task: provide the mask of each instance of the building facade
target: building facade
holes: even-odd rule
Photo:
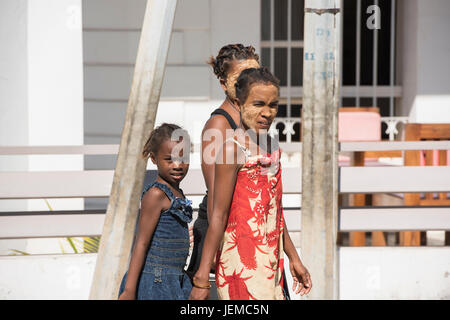
[[[1,0],[0,5],[0,41],[3,45],[0,55],[0,146],[118,144],[122,131],[145,8],[147,0]],[[446,40],[450,25],[450,2],[446,0],[343,0],[341,107],[379,107],[382,116],[408,117],[409,122],[428,123],[450,123],[450,42]],[[300,117],[302,105],[302,65],[305,54],[303,50],[303,0],[178,0],[164,82],[156,122],[175,122],[190,131],[194,144],[200,142],[201,129],[212,111],[222,103],[224,96],[217,79],[206,62],[211,55],[216,55],[222,46],[231,43],[241,43],[254,46],[260,55],[262,64],[270,68],[281,81],[281,102],[278,118],[282,120],[277,128],[283,130],[285,121],[294,121],[291,141],[300,141]],[[0,171],[27,171],[115,169],[115,156],[36,156],[0,157]],[[41,249],[59,253],[59,245],[43,239],[0,241],[0,256],[12,248],[39,254]],[[51,201],[52,210],[71,210],[106,208],[106,199],[56,199]],[[1,200],[0,210],[4,212],[50,210],[42,199],[29,200]],[[300,166],[299,154],[284,160],[295,166]],[[192,167],[199,166],[199,155],[194,153]]]

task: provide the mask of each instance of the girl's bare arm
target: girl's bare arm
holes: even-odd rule
[[[161,211],[170,203],[163,191],[157,188],[151,188],[144,196],[142,200],[138,228],[138,232],[134,247],[132,252],[128,274],[123,295],[130,295],[134,296],[136,292],[138,279],[144,263],[150,241],[159,219]]]

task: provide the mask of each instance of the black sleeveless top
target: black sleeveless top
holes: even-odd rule
[[[211,117],[212,117],[216,115],[220,115],[224,116],[227,120],[230,126],[235,131],[238,127],[233,119],[228,112],[227,113],[224,109],[218,108],[211,113]],[[199,217],[203,219],[207,219],[207,205],[208,191],[206,191],[206,195],[204,197],[202,202],[199,206],[198,218]]]
[[[224,109],[218,108],[211,113],[211,117],[215,115],[223,115],[227,120],[229,124],[233,130],[236,130],[238,127],[230,115]]]

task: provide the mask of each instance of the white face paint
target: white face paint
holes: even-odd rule
[[[245,129],[252,129],[257,133],[261,131],[268,131],[278,111],[278,88],[271,84],[257,83],[251,86],[247,99],[243,104],[239,103],[241,119]]]
[[[231,100],[234,101],[236,98],[235,84],[239,76],[243,70],[253,68],[259,68],[260,66],[257,61],[253,59],[247,60],[235,60],[231,65],[229,70],[227,74],[227,78],[225,82],[222,86]]]

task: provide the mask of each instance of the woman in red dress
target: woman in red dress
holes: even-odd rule
[[[309,273],[301,261],[287,231],[283,217],[282,202],[282,191],[280,158],[281,152],[267,132],[277,112],[279,91],[278,80],[265,68],[243,70],[236,83],[236,104],[239,108],[241,116],[240,129],[236,131],[234,136],[226,141],[216,161],[215,172],[213,208],[203,250],[200,266],[193,279],[194,288],[191,293],[191,299],[206,299],[209,295],[209,271],[216,254],[216,283],[220,299],[244,300],[255,299],[284,299],[283,289],[284,251],[290,259],[290,268],[294,281],[293,290],[302,295],[309,292],[312,284]]]

